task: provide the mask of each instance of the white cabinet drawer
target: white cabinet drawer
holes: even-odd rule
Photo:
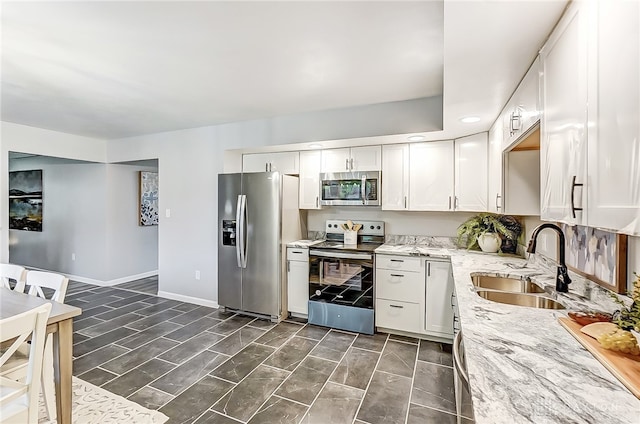
[[[396,330],[415,333],[422,333],[422,325],[421,312],[419,304],[413,303],[395,301],[383,299],[376,299],[375,320],[376,326]]]
[[[287,250],[287,260],[294,261],[303,261],[308,262],[309,256],[309,249],[307,248],[298,248],[288,247]]]
[[[403,256],[380,255],[376,255],[376,268],[381,269],[389,269],[394,270],[399,269],[410,272],[424,272],[424,258]]]
[[[415,302],[416,300],[425,296],[425,278],[423,273],[409,272],[398,270],[378,269],[376,273],[376,297],[381,298],[399,300],[410,302]]]

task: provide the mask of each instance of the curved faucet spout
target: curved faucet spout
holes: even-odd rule
[[[565,262],[565,237],[561,228],[554,224],[550,223],[544,223],[535,228],[533,232],[527,248],[527,253],[535,253],[537,244],[537,238],[540,231],[546,228],[552,229],[557,233],[559,240],[559,256],[558,261],[559,265],[557,269],[556,282],[556,291],[561,292],[568,292],[568,284],[572,283],[568,275],[568,271]]]

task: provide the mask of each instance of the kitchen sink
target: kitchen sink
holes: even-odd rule
[[[477,295],[485,299],[495,302],[506,304],[545,309],[565,309],[565,307],[561,304],[552,299],[534,294],[518,293],[489,290],[476,290]]]
[[[526,293],[544,293],[543,289],[532,282],[527,280],[504,277],[481,275],[472,276],[473,285],[480,288],[498,290],[509,292]]]

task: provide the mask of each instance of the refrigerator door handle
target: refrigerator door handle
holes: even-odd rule
[[[242,241],[241,252],[242,268],[247,268],[247,242],[246,238],[247,224],[247,199],[246,195],[241,195],[242,199],[241,206],[242,209],[241,216],[242,221],[241,226],[241,239]]]
[[[237,235],[236,242],[236,255],[237,265],[240,269],[242,266],[242,257],[241,259],[242,254],[243,234],[241,223],[242,201],[242,195],[238,195],[237,199],[236,214],[236,237]]]

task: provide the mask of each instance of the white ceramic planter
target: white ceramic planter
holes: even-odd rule
[[[478,239],[478,243],[483,252],[492,253],[496,253],[499,249],[501,244],[501,240],[499,236],[495,233],[486,233],[479,236]]]

